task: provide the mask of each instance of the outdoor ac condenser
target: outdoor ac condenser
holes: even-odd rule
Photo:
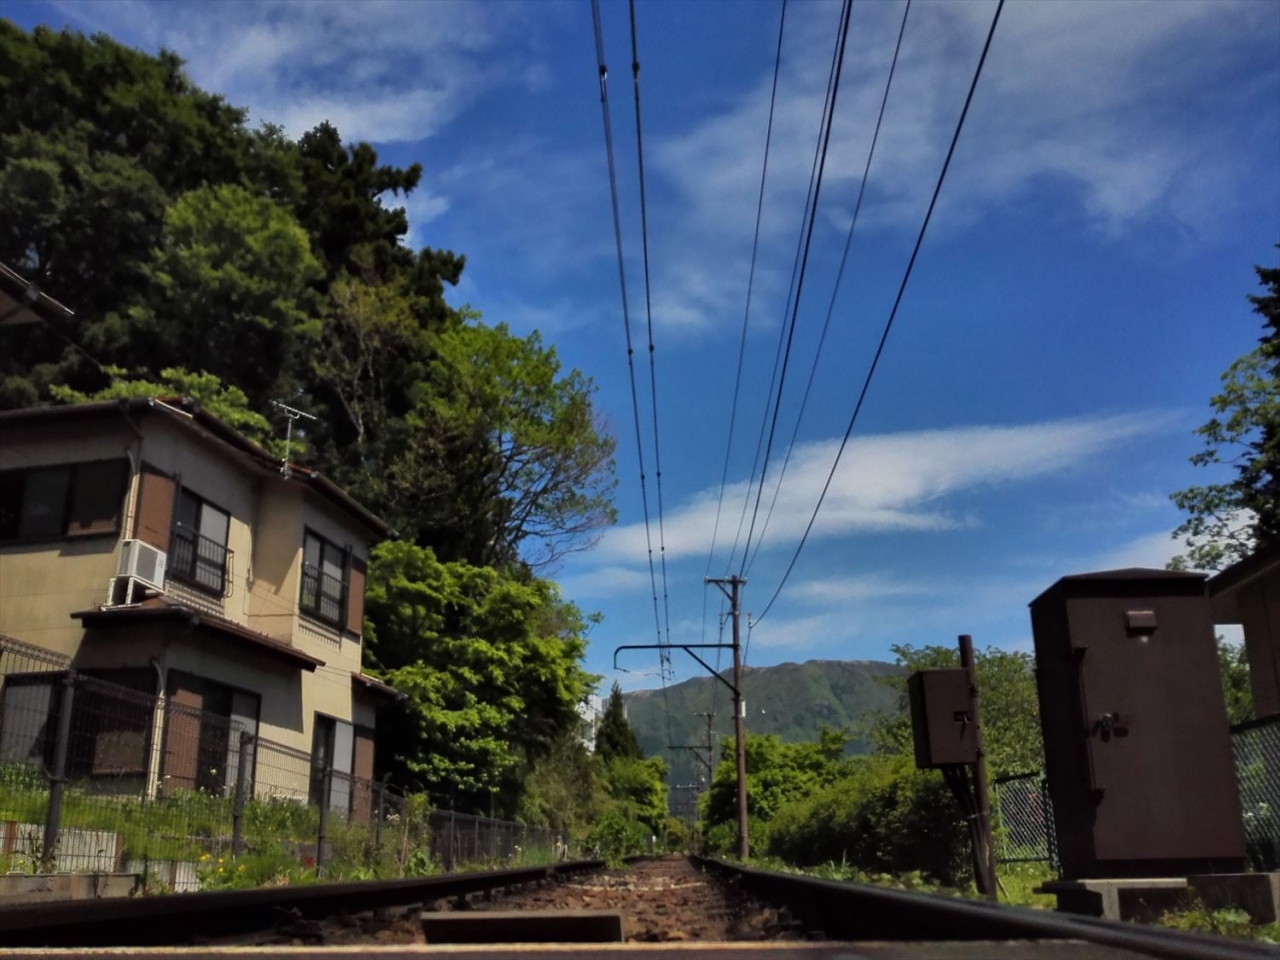
[[[122,541],[117,577],[135,580],[156,590],[163,590],[165,581],[166,553],[144,541],[133,539]]]

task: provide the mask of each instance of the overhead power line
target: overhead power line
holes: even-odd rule
[[[654,444],[655,473],[659,535],[659,552],[662,588],[663,623],[666,643],[670,645],[670,623],[667,572],[665,558],[664,514],[659,433],[658,388],[656,377],[655,352],[653,329],[646,191],[645,180],[640,88],[640,65],[638,53],[635,0],[630,0],[629,12],[635,116],[644,280]],[[671,668],[669,650],[660,649],[660,665],[668,672]]]
[[[900,284],[844,435],[819,498],[800,541],[778,586],[762,612],[754,621],[758,624],[767,615],[787,582],[806,543],[858,418],[900,306],[955,151],[992,43],[1005,1],[999,0],[992,20],[959,117],[929,203]]]
[[[906,1],[867,157],[861,179],[839,267],[826,314],[792,433],[760,534],[744,573],[749,571],[760,551],[794,450],[836,304],[865,193],[867,181],[874,156],[901,49],[912,1]]]
[[[767,443],[746,543],[743,549],[743,558],[739,575],[744,571],[751,545],[776,429],[794,337],[803,287],[815,224],[821,189],[834,118],[851,15],[852,0],[845,0],[841,22],[835,72],[821,154],[799,272],[796,284],[786,345],[783,356]]]
[[[726,565],[726,574],[732,569],[744,528],[762,452],[782,354],[787,326],[786,319],[790,309],[803,248],[803,240],[817,175],[825,125],[832,94],[839,48],[839,35],[837,31],[834,44],[826,91],[823,103],[805,200],[803,206],[787,297],[784,307],[768,388],[765,392],[766,403],[763,411],[751,468],[732,547]]]
[[[763,158],[744,313],[731,406],[724,462],[712,536],[705,573],[709,575],[714,557],[735,429],[753,292],[763,205],[772,135],[786,15],[787,0],[782,0],[770,97]],[[705,622],[705,605],[704,601],[704,626]]]
[[[639,403],[634,364],[634,350],[631,332],[616,171],[607,88],[607,67],[605,62],[599,0],[592,0],[591,6],[596,50],[609,184],[621,296],[622,311],[636,442],[642,504],[657,642],[662,642],[661,624],[658,611],[657,582],[653,556]]]

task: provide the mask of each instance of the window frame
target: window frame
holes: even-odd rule
[[[120,457],[108,457],[92,460],[70,461],[26,466],[0,471],[0,479],[19,478],[22,488],[17,501],[12,535],[7,535],[0,527],[0,546],[74,540],[97,537],[118,537],[124,527],[126,510],[125,505],[129,494],[130,476],[128,459]],[[113,465],[118,471],[119,492],[117,506],[109,527],[97,529],[72,529],[73,522],[83,522],[75,514],[83,467]],[[20,534],[27,498],[27,483],[31,474],[46,471],[60,471],[66,474],[66,488],[62,497],[56,533]]]
[[[191,588],[215,597],[226,597],[229,578],[229,572],[231,512],[213,501],[183,486],[179,486],[175,493],[171,525],[166,578],[171,578]],[[217,586],[200,580],[200,566],[213,567],[214,561],[202,556],[199,548],[201,539],[219,545],[223,551],[220,572],[220,582]],[[206,506],[226,516],[226,542],[218,544],[216,540],[201,533],[203,514]],[[190,570],[184,569],[175,562],[178,540],[189,540],[191,544]],[[189,528],[180,521],[184,498],[189,498],[196,503],[195,524]]]
[[[325,624],[340,632],[344,630],[350,593],[349,574],[351,547],[344,548],[309,527],[304,527],[299,584],[298,607],[301,614]],[[326,551],[331,551],[339,557],[340,577],[336,578],[341,586],[336,598],[337,610],[333,617],[325,613],[323,602],[326,596],[322,589],[325,577],[329,576],[324,570]],[[308,539],[315,539],[320,545],[319,566],[310,568],[315,571],[311,575],[316,582],[315,599],[310,605],[306,601],[306,594],[308,575],[307,549]]]

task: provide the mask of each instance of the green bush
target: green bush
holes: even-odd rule
[[[586,848],[597,852],[611,869],[621,866],[624,857],[645,852],[651,833],[648,827],[618,812],[604,814],[597,822],[585,840]]]
[[[866,874],[903,875],[917,873],[940,885],[961,887],[968,882],[968,838],[957,804],[939,775],[915,770],[910,757],[885,755],[862,758],[854,763],[851,773],[827,788],[781,809],[772,822],[767,845],[768,853],[801,867],[840,862]]]

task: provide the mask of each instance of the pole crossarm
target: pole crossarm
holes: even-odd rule
[[[695,649],[733,649],[733,644],[703,644],[650,644],[624,645],[615,648],[613,664],[615,670],[619,669],[617,664],[618,654],[623,651],[632,650],[668,650],[672,648],[683,650],[696,661],[714,677],[724,684],[735,696],[739,695],[739,690],[734,684],[727,680],[704,660],[692,651]]]

